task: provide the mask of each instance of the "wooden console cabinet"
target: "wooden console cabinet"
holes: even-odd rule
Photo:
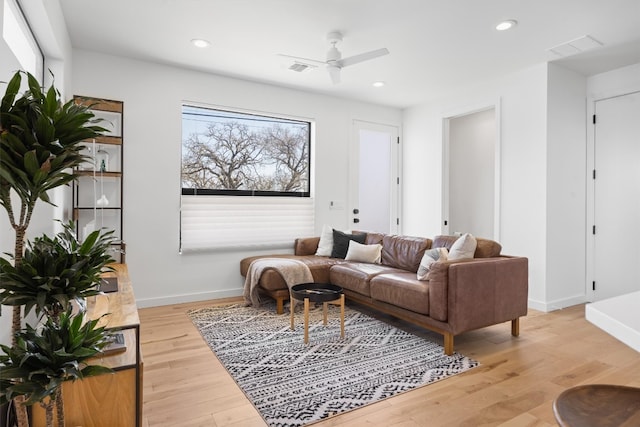
[[[116,271],[104,275],[118,278],[119,291],[91,297],[87,301],[87,313],[94,319],[104,315],[102,324],[110,329],[119,330],[125,334],[126,351],[94,359],[93,363],[113,368],[114,373],[91,377],[75,382],[66,382],[63,387],[66,426],[98,427],[141,427],[142,419],[142,395],[143,365],[140,340],[140,323],[134,295],[126,264],[114,264]],[[44,410],[36,404],[33,408],[33,427],[45,426]]]

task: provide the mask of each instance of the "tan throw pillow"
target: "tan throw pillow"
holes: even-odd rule
[[[469,233],[466,233],[457,239],[449,250],[448,260],[453,260],[470,259],[474,258],[474,254],[477,246],[477,241],[474,236]]]
[[[370,245],[362,244],[352,240],[349,241],[349,245],[345,260],[352,261],[370,263],[381,263],[381,256],[382,244],[374,244]]]
[[[448,252],[446,248],[434,248],[425,251],[419,266],[417,273],[417,280],[428,280],[428,274],[430,271],[433,264],[438,261],[446,261],[448,258]]]

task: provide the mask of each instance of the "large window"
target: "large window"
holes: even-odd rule
[[[228,111],[191,105],[182,105],[181,227],[181,251],[217,248],[260,246],[273,247],[292,245],[294,238],[311,234],[314,230],[314,208],[311,196],[311,148],[312,122],[288,118]]]

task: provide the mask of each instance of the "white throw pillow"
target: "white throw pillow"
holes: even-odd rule
[[[324,224],[322,231],[319,242],[317,250],[315,255],[320,256],[330,256],[332,252],[333,246],[333,228]]]
[[[430,271],[433,264],[438,261],[446,261],[448,258],[448,252],[446,248],[434,248],[425,251],[419,266],[417,273],[417,280],[428,280],[428,274]]]
[[[361,244],[352,240],[349,243],[349,247],[346,255],[345,260],[351,261],[371,263],[381,263],[381,256],[382,244],[373,244],[371,245]]]
[[[448,260],[453,260],[470,259],[474,258],[474,254],[477,246],[477,241],[473,235],[466,233],[457,239],[449,250]]]

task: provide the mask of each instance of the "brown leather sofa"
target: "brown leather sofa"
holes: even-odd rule
[[[433,264],[427,281],[418,280],[416,274],[425,250],[440,247],[450,248],[458,237],[452,236],[438,236],[433,239],[372,233],[367,233],[366,244],[382,244],[381,264],[372,264],[348,261],[315,255],[320,238],[316,237],[295,239],[294,255],[271,255],[267,257],[283,257],[301,260],[308,266],[315,281],[319,283],[331,283],[341,286],[347,299],[359,303],[444,335],[444,349],[446,354],[453,354],[454,336],[472,330],[504,322],[511,321],[511,332],[513,336],[519,336],[519,318],[527,315],[528,283],[528,258],[501,255],[501,245],[493,240],[477,238],[477,246],[473,259],[453,261],[438,261]],[[259,290],[277,300],[277,313],[283,313],[283,302],[289,298],[289,291],[278,271],[266,269],[260,278]],[[246,277],[251,261],[268,256],[257,256],[243,259],[240,264],[241,274]]]

